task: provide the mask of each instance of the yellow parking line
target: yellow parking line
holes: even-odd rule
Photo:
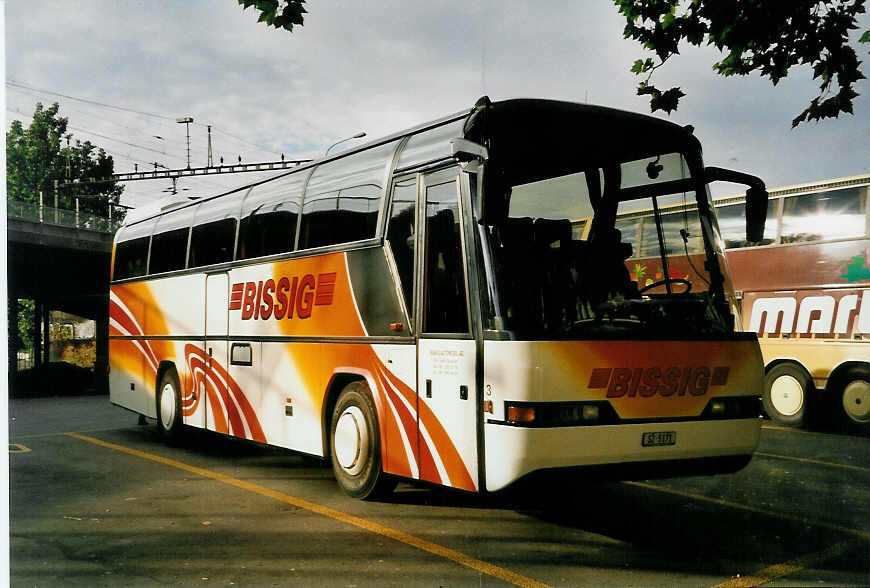
[[[47,438],[64,436],[70,434],[67,432],[55,432],[49,433],[23,435],[11,435],[10,440],[14,439],[15,441],[24,440]],[[77,431],[77,433],[91,433],[111,431],[118,431],[117,426],[112,428],[91,429],[89,430]]]
[[[775,454],[760,452],[756,451],[755,455],[766,457],[788,460],[811,464],[844,469],[855,471],[870,472],[870,468],[836,463],[804,458]]]
[[[694,493],[686,492],[669,488],[641,482],[625,482],[630,485],[664,493],[675,495],[738,510],[769,516],[791,522],[795,522],[805,525],[822,528],[858,537],[865,540],[870,540],[870,532],[850,528],[830,523],[800,517],[783,513],[762,509],[747,505],[710,497]]]
[[[806,435],[826,435],[826,433],[815,431],[811,431],[794,427],[790,427],[773,424],[766,422],[762,425],[762,429],[791,433]]]
[[[251,483],[216,472],[193,466],[172,459],[111,443],[77,433],[69,432],[68,436],[100,446],[166,465],[264,496],[362,529],[397,541],[451,561],[479,572],[524,588],[546,588],[548,585],[505,569],[471,557],[462,553],[440,545],[356,516],[255,484]]]
[[[781,564],[770,566],[750,575],[735,577],[728,581],[716,585],[711,588],[752,588],[781,577],[793,574],[810,567],[816,566],[845,553],[851,546],[849,542],[839,542],[821,551],[802,556]]]

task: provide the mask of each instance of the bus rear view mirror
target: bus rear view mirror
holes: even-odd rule
[[[746,237],[748,242],[760,242],[763,238],[767,214],[768,193],[765,188],[753,187],[748,187],[746,194]]]
[[[746,236],[748,242],[757,242],[762,241],[766,219],[768,195],[764,183],[760,178],[741,172],[715,167],[705,167],[706,182],[721,181],[743,184],[749,187],[746,192]]]
[[[451,154],[453,158],[460,162],[464,163],[476,160],[480,162],[486,161],[489,156],[487,148],[482,145],[478,144],[466,139],[460,138],[454,138],[449,141],[451,148]]]

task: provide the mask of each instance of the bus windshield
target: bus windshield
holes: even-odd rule
[[[698,192],[685,156],[671,151],[602,167],[590,168],[527,182],[513,169],[505,217],[483,226],[483,238],[490,262],[488,329],[505,333],[511,338],[527,340],[612,337],[653,338],[690,338],[733,331],[733,319],[727,307],[714,301],[724,300],[721,277],[711,276],[709,268],[719,268],[717,259],[707,260],[708,251],[714,256],[720,241],[713,234],[715,223],[700,221],[699,199],[708,200],[706,190]]]

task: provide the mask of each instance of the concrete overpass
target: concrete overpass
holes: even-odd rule
[[[97,347],[96,370],[98,387],[103,386],[108,363],[108,294],[111,247],[114,232],[119,224],[116,220],[23,202],[7,201],[7,230],[9,331],[13,333],[18,330],[17,299],[33,299],[36,304],[36,315],[44,325],[40,332],[34,332],[34,340],[48,341],[48,313],[53,310],[63,311],[95,320],[97,325]],[[33,365],[37,366],[48,361],[48,344],[40,356],[38,344]],[[16,370],[15,354],[10,344],[10,381]]]

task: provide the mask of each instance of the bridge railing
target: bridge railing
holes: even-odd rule
[[[113,233],[122,225],[122,220],[115,218],[111,218],[84,212],[45,206],[37,202],[29,202],[14,200],[7,200],[7,216],[40,223],[70,227],[101,232]]]

